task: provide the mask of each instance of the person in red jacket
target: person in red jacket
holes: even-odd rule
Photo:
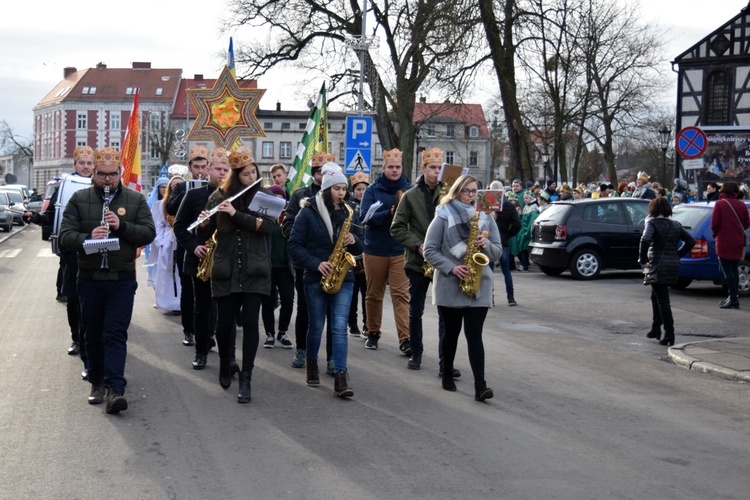
[[[735,182],[725,182],[721,188],[719,198],[714,207],[711,220],[711,229],[716,245],[716,250],[727,285],[729,296],[719,304],[721,309],[739,308],[738,291],[739,282],[738,263],[746,255],[746,240],[745,233],[750,226],[750,217],[747,207],[739,198],[739,185]]]

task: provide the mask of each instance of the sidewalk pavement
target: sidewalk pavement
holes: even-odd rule
[[[687,343],[673,346],[668,349],[668,354],[675,364],[694,370],[698,370],[732,380],[750,382],[750,338],[728,338],[726,339]]]

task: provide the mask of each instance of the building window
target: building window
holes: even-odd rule
[[[446,128],[446,136],[450,138],[456,137],[455,136],[455,126],[452,124],[448,124]]]
[[[281,143],[280,141],[280,148],[279,157],[282,158],[291,158],[291,142],[286,142],[282,141]]]
[[[298,125],[299,130],[305,130],[306,128],[306,123],[304,122],[300,122]]]
[[[93,95],[96,94],[97,88],[96,86],[91,86],[89,90],[89,95]]]
[[[446,163],[450,164],[454,164],[454,152],[452,151],[445,151],[445,159]]]
[[[150,150],[150,158],[155,160],[160,158],[158,147],[151,147]]]
[[[156,112],[150,115],[150,124],[151,132],[159,132],[161,128],[161,120],[160,113]]]
[[[475,125],[471,125],[469,129],[469,134],[470,138],[478,138],[479,136],[479,127]]]
[[[432,137],[433,137],[436,135],[435,126],[436,125],[428,124],[427,127],[427,136]]]
[[[82,130],[86,130],[87,128],[87,116],[86,112],[77,112],[77,129]]]
[[[470,154],[469,162],[469,166],[475,167],[478,166],[478,152],[474,151],[471,151]]]
[[[163,95],[163,88],[157,88],[156,91],[156,96],[160,96]]]
[[[110,139],[110,147],[115,149],[119,151],[121,146],[120,140],[119,138],[117,139]]]
[[[375,147],[375,159],[382,159],[383,157],[383,149],[381,145],[380,144],[376,144]]]
[[[87,144],[85,140],[78,140],[76,143],[76,147],[83,147],[87,146]]]
[[[133,95],[135,92],[135,87],[127,87],[126,90],[126,95]]]
[[[730,123],[731,79],[728,71],[724,70],[719,70],[711,72],[708,76],[705,103],[705,121],[706,125],[727,125]]]
[[[274,143],[270,141],[265,141],[263,142],[262,143],[262,158],[273,158],[274,154]]]
[[[290,123],[286,122],[284,123],[282,123],[282,125],[281,129],[284,130],[291,130]]]
[[[90,87],[86,86],[82,88],[82,95],[88,95],[89,93]]]
[[[110,111],[110,130],[120,130],[121,128],[121,115],[119,111]]]
[[[344,169],[347,167],[342,163],[345,162],[346,156],[345,144],[342,141],[339,144],[339,161],[338,163],[343,165]],[[330,147],[329,150],[330,152]]]
[[[263,126],[264,130],[269,130],[273,129],[273,123],[271,122],[264,122]]]

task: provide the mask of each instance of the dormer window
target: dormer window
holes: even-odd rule
[[[479,127],[475,125],[473,125],[469,127],[469,134],[470,138],[478,138],[479,136]]]
[[[163,93],[163,88],[157,88],[156,91],[156,96],[161,96]]]
[[[133,95],[135,92],[135,87],[127,87],[126,90],[126,95]]]

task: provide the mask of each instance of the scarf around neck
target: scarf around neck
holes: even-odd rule
[[[470,230],[470,226],[477,209],[473,206],[464,204],[454,199],[447,203],[439,206],[436,210],[436,216],[441,218],[447,220],[448,225],[445,232],[445,240],[448,246],[448,252],[453,256],[462,260],[467,250],[467,241]],[[488,229],[488,219],[486,213],[480,211],[479,224],[479,232]]]

